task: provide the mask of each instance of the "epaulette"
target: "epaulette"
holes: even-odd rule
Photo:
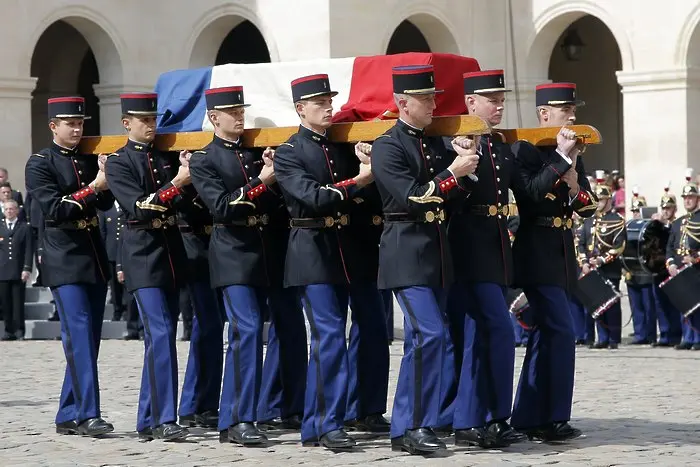
[[[378,139],[382,137],[386,137],[391,138],[391,135],[387,134],[381,134],[383,135],[379,135],[376,139]]]
[[[284,145],[294,148],[294,145],[291,144],[287,142],[281,143],[281,146]]]
[[[500,139],[502,143],[506,143],[506,138],[504,134],[500,132],[496,131],[494,131],[493,130],[492,135],[496,136]]]
[[[39,157],[44,158],[47,156],[38,153],[34,153],[33,155],[32,153],[32,156],[36,156]]]
[[[191,154],[206,154],[207,152],[203,150],[198,150],[196,151],[195,151]]]
[[[119,157],[119,154],[115,152],[113,153],[111,153],[106,156],[108,157],[115,156]]]

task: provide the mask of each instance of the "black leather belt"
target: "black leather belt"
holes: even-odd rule
[[[190,233],[198,235],[211,235],[214,226],[210,225],[193,226],[187,225],[178,225],[179,229],[181,233]]]
[[[238,227],[259,227],[266,226],[270,223],[270,218],[268,214],[264,214],[259,216],[248,216],[246,219],[234,220],[227,223],[215,223],[214,226],[227,227],[235,226]]]
[[[442,211],[428,211],[420,215],[416,215],[405,213],[384,213],[384,221],[387,223],[399,223],[403,222],[416,223],[424,223],[441,222],[445,221],[446,217],[445,211],[441,210]]]
[[[165,218],[156,218],[149,221],[130,221],[126,224],[130,229],[141,230],[151,230],[164,229],[176,225],[176,220],[175,216],[170,216]]]
[[[350,224],[350,215],[344,214],[337,217],[329,216],[318,218],[294,218],[290,220],[290,227],[297,228],[317,229],[330,228],[337,226],[345,226]]]
[[[485,216],[490,217],[498,215],[508,216],[510,213],[510,209],[508,205],[497,206],[495,205],[475,205],[468,208],[468,212],[474,215]]]
[[[534,220],[534,224],[540,226],[554,228],[561,228],[565,230],[571,229],[573,225],[573,221],[571,218],[563,217],[536,217]]]
[[[45,223],[46,227],[56,228],[66,230],[83,230],[92,227],[96,227],[100,224],[97,217],[93,217],[91,218],[87,218],[74,221],[58,222],[51,220],[46,220]]]

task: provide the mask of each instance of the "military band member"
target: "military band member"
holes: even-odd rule
[[[652,274],[634,273],[628,270],[625,275],[634,331],[634,337],[630,344],[635,345],[651,344],[656,342],[657,331],[655,302],[653,295],[653,278]],[[630,206],[630,212],[635,220],[641,219],[641,208],[648,206],[644,196],[640,196],[637,187],[633,187],[633,194]]]
[[[505,294],[513,279],[513,259],[508,231],[509,189],[518,183],[510,148],[493,128],[501,123],[506,93],[503,70],[489,70],[463,74],[464,95],[468,113],[483,118],[492,129],[493,133],[481,135],[477,151],[479,157],[478,182],[465,181],[468,196],[454,212],[449,221],[448,238],[454,261],[456,282],[450,287],[448,313],[455,349],[455,360],[459,377],[453,426],[455,433],[455,443],[459,445],[478,445],[484,447],[504,447],[523,440],[525,436],[514,431],[507,422],[511,415],[515,350],[515,338]],[[459,337],[465,330],[465,313],[475,321],[475,338],[472,343]]]
[[[686,180],[681,196],[683,200],[686,213],[672,223],[666,251],[667,259],[666,263],[668,272],[672,277],[676,276],[681,268],[687,265],[697,265],[700,260],[700,209],[698,187],[692,180],[692,169],[688,169]],[[682,315],[688,310],[677,310],[680,316],[682,325],[682,338],[680,343],[674,347],[678,350],[700,350],[700,313],[692,313],[688,318]]]
[[[595,322],[592,317],[578,299],[572,293],[569,297],[569,305],[572,315],[576,340],[576,345],[588,345],[593,344],[595,337]],[[574,234],[574,248],[577,260],[577,276],[581,276],[581,270],[583,265],[586,261],[585,248],[581,243],[584,225],[583,219],[575,213],[572,215],[574,222],[573,228]]]
[[[577,145],[575,132],[565,127],[575,121],[576,108],[584,103],[576,98],[576,86],[572,83],[551,83],[536,86],[536,103],[539,122],[541,127],[562,127],[557,137],[557,147],[537,147],[527,142],[516,142],[512,149],[525,187],[515,192],[521,222],[513,247],[515,267],[515,285],[524,289],[534,318],[534,328],[531,333],[516,394],[511,422],[512,426],[532,438],[548,441],[566,440],[580,436],[581,431],[569,425],[573,393],[575,354],[575,339],[568,297],[577,281],[577,274],[571,217],[574,211],[582,217],[590,217],[596,209]]]
[[[424,130],[431,122],[436,105],[433,67],[429,65],[394,67],[392,74],[394,97],[400,116],[395,126],[378,138],[373,145],[372,170],[382,199],[385,223],[379,251],[379,288],[393,290],[404,313],[405,342],[391,422],[392,449],[417,454],[433,452],[446,447],[430,427],[440,426],[445,392],[454,377],[452,350],[445,315],[446,295],[453,278],[452,258],[446,235],[445,202],[462,190],[460,179],[474,172],[478,163],[474,142],[464,137],[454,139],[453,148],[459,156],[453,159],[441,139],[425,137]]]
[[[40,227],[43,247],[41,255],[43,285],[50,287],[60,318],[62,339],[67,365],[56,418],[56,431],[60,434],[102,435],[113,431],[114,427],[101,418],[97,364],[109,271],[108,258],[98,230],[97,210],[107,210],[114,201],[105,177],[102,157],[79,154],[77,147],[83,132],[85,102],[82,97],[59,97],[48,100],[49,127],[54,135],[51,146],[31,156],[26,164],[25,175],[27,189],[33,201],[38,204],[42,212],[44,225]]]
[[[188,264],[183,242],[176,224],[177,209],[188,209],[193,200],[185,192],[185,187],[191,183],[188,166],[179,164],[177,154],[163,153],[153,146],[156,131],[157,95],[153,93],[121,94],[122,123],[128,134],[127,144],[108,157],[106,165],[107,177],[115,197],[124,210],[127,227],[123,234],[122,251],[122,263],[126,287],[135,297],[144,328],[144,361],[137,416],[137,430],[141,438],[174,440],[186,437],[189,431],[176,423],[177,413],[178,380],[175,331],[177,322],[179,289],[186,285]]]
[[[671,303],[666,294],[661,291],[660,284],[669,277],[668,268],[654,277],[653,291],[657,314],[659,336],[657,341],[651,344],[652,346],[669,347],[679,344],[682,336],[682,319],[679,312]],[[670,181],[664,189],[664,193],[661,198],[660,203],[661,212],[652,216],[652,219],[660,220],[667,228],[671,229],[674,221],[676,220],[677,206],[677,200],[675,195],[670,192]]]
[[[606,181],[601,171],[597,171],[597,183],[595,193],[598,200],[597,210],[594,217],[587,218],[584,222],[581,243],[586,259],[582,266],[582,274],[588,274],[595,268],[602,277],[610,281],[618,292],[623,268],[619,257],[624,249],[626,241],[626,231],[624,218],[612,209],[612,188]],[[616,301],[596,322],[597,340],[590,348],[599,349],[617,349],[621,341],[622,314],[620,301]],[[590,313],[594,310],[586,310]]]
[[[193,180],[200,197],[212,213],[214,226],[209,246],[209,264],[212,286],[218,289],[229,321],[229,344],[226,355],[218,425],[221,443],[236,443],[246,446],[264,444],[268,440],[258,429],[255,424],[262,369],[262,330],[263,322],[261,314],[269,281],[266,259],[269,241],[266,230],[269,220],[269,211],[277,207],[277,197],[270,187],[276,182],[271,160],[274,151],[267,149],[261,160],[260,153],[241,149],[245,105],[242,87],[215,88],[206,91],[207,114],[215,129],[214,140],[201,151],[194,152],[191,162]]]
[[[224,319],[217,296],[211,285],[208,256],[210,239],[213,229],[213,221],[212,216],[206,204],[191,185],[185,189],[194,197],[190,209],[178,212],[178,225],[184,244],[191,276],[186,288],[181,290],[180,299],[180,311],[183,317],[184,334],[182,338],[189,336],[190,344],[187,364],[181,393],[179,411],[179,423],[184,426],[192,427],[196,426],[213,429],[218,427],[218,411],[222,377],[223,357],[223,339]],[[192,310],[190,333],[187,328],[185,307]]]
[[[122,270],[118,256],[121,233],[124,228],[124,219],[123,212],[116,201],[107,211],[98,213],[98,217],[101,235],[106,248],[109,261],[110,273],[110,286],[113,309],[112,321],[120,321],[124,312],[126,307],[126,303],[123,283],[119,281],[117,272]]]
[[[364,281],[368,262],[365,258],[365,241],[351,226],[353,222],[351,207],[359,202],[363,194],[362,188],[373,182],[369,163],[360,163],[351,153],[350,147],[333,145],[326,137],[326,130],[332,123],[332,99],[337,93],[331,90],[327,75],[319,74],[299,78],[291,82],[293,101],[301,122],[299,132],[278,148],[274,163],[277,176],[291,219],[291,229],[285,267],[285,287],[299,287],[310,328],[311,340],[301,438],[305,445],[320,445],[332,449],[350,449],[357,443],[343,428],[346,416],[349,375],[345,334],[348,303],[351,293],[354,301],[361,295],[363,306],[354,308],[352,318],[361,339],[366,341],[358,356],[369,355],[381,362],[357,361],[358,371],[366,381],[359,381],[361,395],[369,390],[366,384],[376,379],[381,390],[387,375],[374,374],[377,368],[384,368],[384,361],[388,359],[386,328],[379,294],[372,284]],[[357,144],[356,155],[366,157]]]

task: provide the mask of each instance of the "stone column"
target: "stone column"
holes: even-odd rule
[[[517,83],[511,82],[506,83],[508,89],[513,91],[506,94],[506,101],[505,118],[501,126],[503,128],[515,128],[519,127],[526,128],[530,128],[538,126],[535,102],[535,87],[540,84],[552,81],[545,77],[525,77],[519,78]],[[521,116],[522,126],[518,122],[518,108]]]
[[[678,197],[680,213],[684,212],[680,198],[680,192],[684,183],[685,170],[689,167],[700,169],[700,145],[700,131],[696,125],[700,114],[700,89],[698,85],[700,74],[697,70],[683,68],[646,71],[617,71],[618,83],[622,86],[623,100],[624,144],[624,171],[626,183],[627,206],[632,194],[632,186],[639,186],[640,194],[645,196],[650,206],[658,206],[665,184],[671,180],[671,191]]]
[[[14,189],[25,192],[24,173],[25,162],[32,152],[32,117],[31,112],[32,92],[36,85],[36,78],[0,78],[0,126],[3,130],[5,137],[2,141],[2,151],[0,155],[0,165],[6,168],[9,172],[9,180]]]
[[[124,132],[121,122],[121,107],[120,94],[132,92],[153,92],[153,86],[149,85],[133,85],[111,84],[95,84],[93,87],[95,94],[99,100],[100,110],[100,129],[102,135],[122,135]]]

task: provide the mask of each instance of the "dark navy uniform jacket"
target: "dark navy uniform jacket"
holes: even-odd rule
[[[359,164],[352,145],[334,145],[324,137],[300,125],[299,131],[277,149],[274,161],[277,180],[291,218],[323,223],[324,218],[328,218],[329,226],[316,228],[291,227],[285,266],[285,286],[302,286],[312,284],[348,284],[366,277],[368,265],[372,260],[363,249],[363,242],[353,226],[366,220],[352,218],[354,205],[364,198],[365,189],[359,189],[352,178],[359,172]]]
[[[528,142],[518,141],[511,147],[516,160],[516,166],[522,181],[522,187],[514,190],[520,218],[520,224],[513,246],[513,252],[515,267],[515,286],[519,288],[543,285],[558,286],[571,292],[578,279],[577,268],[573,239],[573,231],[569,228],[558,228],[538,225],[547,221],[554,223],[557,218],[566,226],[574,211],[582,217],[587,218],[594,214],[596,207],[596,201],[586,177],[582,157],[578,158],[576,168],[580,189],[576,198],[570,203],[567,185],[558,179],[572,166],[557,153],[555,147],[537,147]]]
[[[626,242],[626,224],[624,218],[612,210],[602,215],[597,214],[592,217],[585,219],[581,235],[580,244],[588,260],[601,255],[604,259],[604,264],[596,268],[604,278],[620,281],[622,273],[622,264],[619,257],[624,250]]]
[[[476,183],[465,177],[464,184],[468,191],[463,193],[467,195],[450,217],[448,235],[454,260],[456,278],[468,282],[484,282],[495,283],[507,286],[512,283],[514,271],[510,237],[508,230],[509,200],[508,189],[514,187],[518,180],[514,159],[509,146],[503,142],[498,134],[482,135],[479,150],[480,158],[477,173],[479,181]],[[452,138],[444,139],[448,145]]]
[[[25,222],[20,222],[17,217],[13,230],[9,230],[7,226],[7,220],[3,219],[0,223],[0,281],[14,281],[21,280],[21,275],[23,271],[31,272],[33,259],[33,237],[30,226]]]
[[[274,252],[270,250],[267,230],[270,226],[270,212],[278,208],[280,196],[271,188],[264,185],[258,176],[263,166],[260,150],[243,149],[239,145],[214,136],[213,141],[201,151],[196,151],[189,160],[193,183],[202,201],[213,215],[214,228],[210,239],[209,252],[210,279],[213,287],[223,287],[233,285],[244,285],[264,287],[270,285],[267,260],[273,260]]]
[[[99,212],[99,224],[101,233],[106,249],[109,261],[111,262],[120,263],[119,258],[119,245],[125,229],[124,210],[117,210],[116,206],[113,204],[111,208],[103,212]],[[121,269],[117,268],[118,272]]]
[[[697,259],[700,252],[700,210],[694,213],[686,214],[671,222],[669,236],[666,246],[666,266],[674,264],[680,268],[684,265],[683,261],[683,257],[687,255]]]
[[[129,292],[146,287],[175,289],[185,285],[187,278],[187,259],[176,219],[177,209],[189,209],[193,199],[183,190],[176,189],[171,182],[177,173],[179,165],[178,155],[174,153],[163,153],[149,145],[128,140],[127,145],[108,157],[106,165],[106,173],[110,187],[120,205],[124,210],[127,227],[124,232],[121,246],[122,262],[126,288]]]
[[[445,211],[446,200],[464,189],[448,169],[453,157],[447,150],[441,138],[425,137],[422,130],[415,129],[399,119],[396,124],[374,142],[372,152],[372,169],[377,187],[382,198],[385,221],[379,252],[379,274],[378,285],[381,290],[413,286],[424,286],[440,288],[450,285],[453,279],[452,257],[446,235]],[[392,217],[400,219],[405,216],[409,221],[392,221]]]
[[[190,279],[194,281],[209,281],[209,244],[211,235],[213,231],[213,219],[211,214],[205,203],[201,198],[192,185],[185,187],[183,191],[189,195],[192,199],[192,203],[189,209],[178,212],[178,223],[186,253],[190,275]]]
[[[25,170],[26,185],[33,202],[37,202],[45,219],[40,229],[40,240],[42,248],[42,280],[44,285],[50,287],[80,283],[90,284],[105,283],[109,278],[108,258],[98,228],[97,210],[108,210],[114,201],[111,191],[93,192],[88,186],[95,178],[99,170],[97,157],[93,155],[81,155],[75,150],[66,149],[52,143],[51,147],[32,155],[27,162]]]

